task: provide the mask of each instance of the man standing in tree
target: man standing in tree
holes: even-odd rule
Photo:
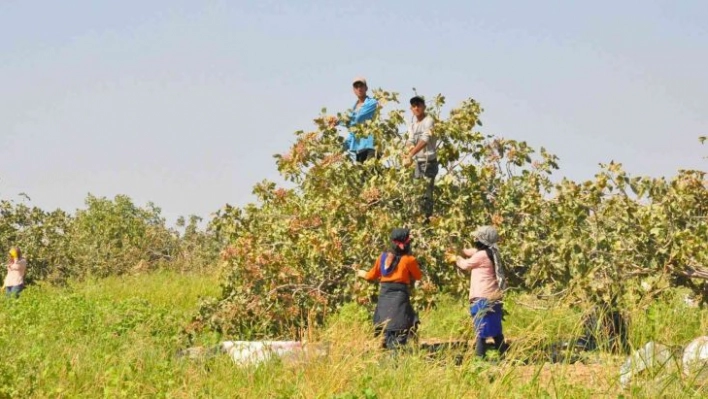
[[[329,122],[332,127],[341,124],[349,128],[362,123],[373,118],[378,107],[378,102],[367,95],[368,88],[366,79],[363,77],[356,77],[353,82],[353,91],[357,99],[349,116],[349,120],[345,122],[339,120],[335,117],[330,117]],[[362,163],[375,156],[374,139],[372,135],[362,138],[357,138],[351,130],[343,144],[345,150],[349,152],[356,161]]]
[[[408,126],[408,131],[406,143],[407,152],[404,155],[404,165],[408,166],[415,162],[415,178],[428,179],[426,190],[421,202],[421,207],[427,219],[432,215],[433,209],[433,202],[434,181],[438,171],[438,164],[436,154],[436,139],[433,132],[434,122],[433,118],[426,113],[426,105],[424,99],[418,95],[410,99],[411,110],[413,115]]]

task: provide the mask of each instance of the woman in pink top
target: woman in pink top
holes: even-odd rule
[[[7,274],[4,280],[4,285],[7,297],[19,297],[20,292],[24,289],[24,278],[27,267],[26,261],[22,256],[21,250],[17,247],[12,247],[9,253],[9,261],[7,265]]]
[[[474,239],[474,248],[463,250],[465,257],[457,256],[455,260],[458,267],[471,273],[469,298],[470,304],[470,313],[473,319],[476,335],[476,354],[484,359],[486,353],[486,338],[494,338],[494,347],[501,352],[504,344],[504,337],[502,331],[502,317],[503,311],[501,302],[503,291],[506,287],[503,266],[497,245],[499,237],[496,229],[491,226],[482,226],[473,233]]]

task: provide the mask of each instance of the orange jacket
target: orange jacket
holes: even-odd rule
[[[380,279],[380,282],[394,282],[410,284],[412,280],[420,280],[422,276],[418,263],[414,256],[410,255],[403,255],[395,270],[388,276],[384,277],[381,274],[380,264],[381,256],[378,257],[374,265],[367,273],[365,277],[366,280],[372,281]],[[389,253],[387,257],[387,263],[392,262],[394,258],[393,254]]]

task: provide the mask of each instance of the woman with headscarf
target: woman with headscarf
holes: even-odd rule
[[[358,270],[356,275],[369,281],[380,281],[380,291],[374,317],[374,322],[377,336],[383,332],[384,338],[384,346],[389,349],[394,349],[406,344],[409,335],[416,324],[417,318],[410,301],[410,285],[423,277],[419,265],[415,257],[411,253],[411,245],[410,230],[402,228],[397,228],[392,231],[391,238],[392,245],[389,251],[383,252],[369,271]]]
[[[24,289],[24,278],[27,268],[26,260],[22,256],[22,251],[17,247],[12,247],[9,252],[9,260],[7,266],[7,274],[4,280],[4,285],[7,297],[19,297],[20,292]]]
[[[474,241],[474,248],[463,250],[465,257],[456,256],[454,260],[459,268],[471,272],[469,297],[470,309],[476,334],[476,354],[480,357],[484,358],[486,354],[486,338],[494,338],[494,348],[501,351],[504,344],[504,338],[502,330],[502,298],[503,292],[506,288],[505,276],[503,270],[503,265],[497,244],[499,237],[496,229],[492,226],[482,226],[473,233]]]

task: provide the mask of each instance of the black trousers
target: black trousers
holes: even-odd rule
[[[416,163],[414,178],[428,179],[425,192],[420,201],[421,210],[427,219],[432,215],[434,206],[434,200],[433,196],[434,190],[434,182],[439,170],[439,166],[436,160],[431,161],[417,162]]]
[[[478,357],[485,358],[487,350],[486,342],[486,338],[481,337],[477,337],[476,341],[475,352]],[[503,334],[498,336],[493,337],[494,341],[494,349],[498,350],[500,353],[503,352],[504,340]]]
[[[366,149],[360,151],[356,153],[356,161],[359,163],[363,163],[367,160],[375,157],[376,153],[374,149]]]

